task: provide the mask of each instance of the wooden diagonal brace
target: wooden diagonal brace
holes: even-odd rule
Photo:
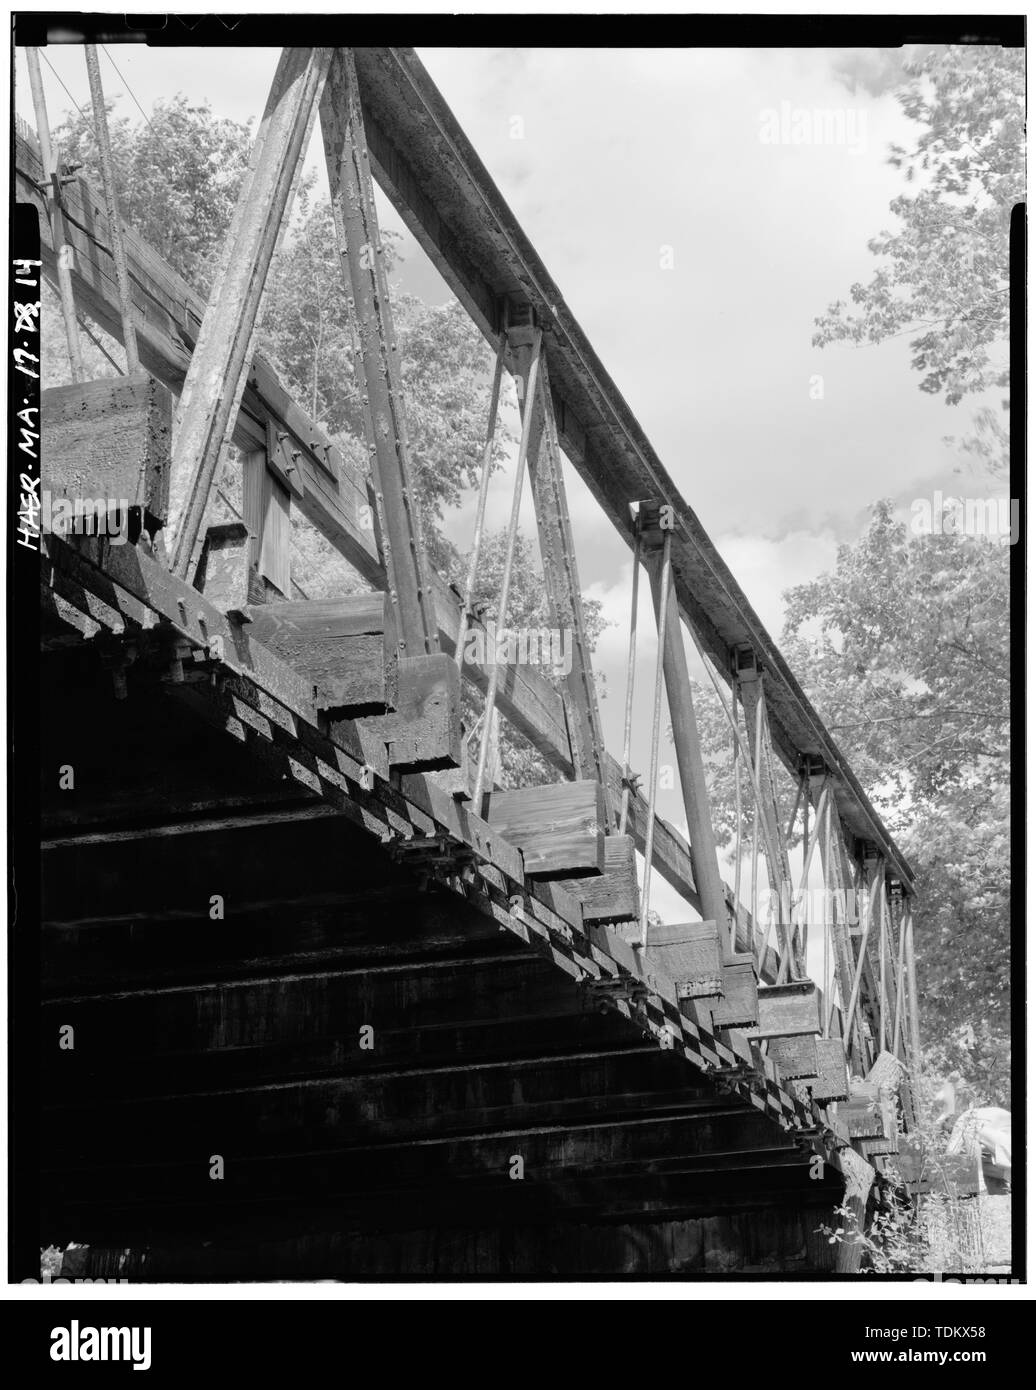
[[[786,842],[777,803],[777,794],[773,774],[773,758],[763,683],[762,671],[754,664],[740,673],[742,696],[749,728],[754,729],[761,709],[763,735],[761,757],[754,769],[761,796],[761,810],[766,829],[763,840],[771,888],[779,893],[779,926],[782,948],[782,977],[786,978],[789,969],[798,977],[805,976],[805,963],[801,958],[800,944],[791,924],[792,886],[790,865]],[[750,751],[755,764],[755,738],[749,740]]]
[[[331,49],[286,48],[281,57],[251,161],[224,246],[222,258],[186,378],[176,422],[169,530],[176,536],[171,568],[179,578],[192,578],[200,554],[203,518],[221,453],[232,434],[246,380],[256,316],[276,242],[289,204],[310,124],[326,78]]]
[[[723,940],[728,936],[728,918],[726,898],[715,849],[715,839],[691,688],[675,593],[671,582],[663,594],[660,566],[648,558],[648,565],[656,617],[664,611],[664,676],[689,836],[694,877],[701,899],[703,917],[718,923]]]
[[[391,598],[396,606],[401,657],[416,657],[439,652],[439,638],[409,455],[397,343],[394,331],[353,56],[348,48],[334,51],[320,112],[333,214],[355,338],[358,344],[357,375],[363,384],[365,424],[383,555]]]
[[[535,330],[527,327],[512,328],[507,334],[522,389],[523,408],[533,411],[527,459],[549,606],[554,625],[571,643],[571,670],[565,674],[563,692],[576,776],[596,780],[607,787],[607,767],[596,688],[586,634],[583,606],[546,360],[541,351],[537,388],[530,402],[527,396]]]

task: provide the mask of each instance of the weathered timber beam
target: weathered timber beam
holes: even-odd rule
[[[676,750],[684,808],[690,830],[690,848],[704,917],[715,923],[724,940],[728,939],[726,900],[716,854],[714,833],[691,686],[676,599],[668,565],[662,564],[655,554],[648,565],[656,619],[662,625],[664,677],[673,738]]]
[[[426,572],[428,568],[407,434],[400,365],[366,143],[351,50],[340,48],[334,50],[319,111],[332,211],[352,328],[358,348],[355,364],[362,387],[363,414],[389,590],[396,613],[401,655],[411,658],[438,651],[438,637]]]
[[[253,333],[263,290],[283,219],[289,210],[310,127],[310,118],[320,100],[331,55],[331,49],[284,48],[281,55],[264,114],[226,238],[178,408],[169,525],[173,538],[170,566],[181,577],[193,576],[200,551],[204,515],[219,461],[230,438],[250,369]]]
[[[466,1133],[407,1131],[405,1118],[393,1126],[373,1115],[358,1118],[348,1095],[329,1096],[325,1087],[194,1097],[194,1104],[165,1102],[91,1108],[95,1123],[66,1123],[60,1114],[44,1118],[43,1151],[54,1156],[47,1168],[122,1172],[128,1183],[144,1180],[136,1165],[170,1170],[191,1161],[213,1132],[236,1136],[235,1150],[247,1134],[250,1161],[238,1171],[268,1169],[315,1171],[318,1159],[334,1156],[335,1180],[349,1186],[381,1185],[391,1176],[427,1180],[496,1177],[506,1183],[512,1154],[521,1152],[528,1177],[566,1173],[586,1177],[600,1170],[634,1171],[645,1162],[675,1172],[754,1152],[764,1165],[784,1159],[801,1164],[807,1162],[765,1117],[732,1107],[705,1120],[684,1112],[622,1115],[537,1122],[533,1116],[499,1129],[491,1123]]]
[[[913,875],[850,768],[691,508],[687,505],[570,311],[557,287],[412,49],[369,47],[354,50],[369,150],[376,176],[405,221],[487,338],[496,343],[499,305],[506,298],[535,311],[551,364],[554,405],[562,447],[624,539],[632,545],[628,506],[644,496],[662,498],[677,509],[673,556],[679,605],[729,684],[729,651],[747,645],[771,675],[771,711],[775,749],[795,776],[803,756],[819,756],[832,771],[838,812],[858,836],[881,843],[907,892]]]
[[[370,1136],[443,1134],[451,1130],[577,1121],[605,1115],[612,1117],[662,1110],[671,1115],[698,1115],[704,1119],[748,1112],[707,1088],[688,1087],[685,1069],[673,1057],[636,1049],[599,1055],[591,1051],[564,1056],[470,1060],[463,1066],[406,1065],[358,1074],[284,1077],[280,1090],[287,1111],[303,1102],[313,1107],[322,1100],[344,1130],[354,1115],[356,1130]],[[93,1060],[76,1081],[58,1063],[48,1068],[46,1109],[72,1124],[99,1105],[116,1113],[145,1099],[154,1105],[177,1104],[182,1115],[203,1092],[209,1101],[245,1094],[258,1109],[268,1083],[244,1079],[225,1087],[202,1065],[181,1076],[176,1073],[186,1054],[130,1056],[124,1048]],[[343,1060],[356,1049],[354,1040],[342,1035],[338,1043]],[[261,1050],[249,1050],[252,1063],[261,1065]],[[203,1065],[205,1058],[194,1052],[186,1055]]]
[[[486,795],[482,815],[507,841],[521,851],[526,872],[531,876],[561,878],[603,873],[605,858],[605,804],[603,786],[594,780],[582,779],[514,790],[493,791]]]
[[[167,519],[172,435],[172,400],[168,389],[143,372],[129,376],[78,383],[44,390],[41,397],[41,445],[45,482],[53,501],[60,497],[82,503],[99,499],[133,509],[150,532],[161,528]]]
[[[59,834],[49,834],[40,841],[43,851],[92,844],[124,843],[191,834],[197,834],[275,824],[294,824],[304,820],[335,818],[340,814],[333,808],[318,804],[314,805],[295,805],[285,809],[247,809],[236,812],[222,805],[211,815],[130,828],[89,829],[85,827]]]
[[[222,1195],[222,1222],[201,1194],[163,1206],[149,1224],[146,1210],[118,1200],[92,1208],[66,1183],[61,1204],[49,1199],[40,1234],[45,1241],[72,1227],[86,1242],[67,1255],[63,1273],[72,1277],[125,1277],[137,1282],[177,1283],[201,1279],[217,1282],[266,1278],[369,1278],[499,1274],[542,1276],[545,1270],[580,1276],[590,1267],[599,1273],[672,1275],[675,1249],[682,1274],[802,1270],[805,1251],[809,1268],[826,1268],[832,1249],[814,1230],[840,1199],[840,1175],[828,1169],[818,1181],[798,1164],[751,1172],[737,1164],[717,1172],[560,1179],[549,1186],[513,1181],[506,1188],[468,1184],[383,1188],[350,1196],[297,1200],[288,1213],[275,1201],[235,1202],[231,1192]],[[259,1264],[254,1246],[241,1244],[241,1231],[264,1233]],[[670,1221],[681,1223],[673,1244],[659,1238]],[[429,1243],[426,1218],[433,1204],[438,1231]],[[728,1252],[744,1251],[732,1269]]]
[[[250,634],[313,683],[317,707],[343,715],[380,714],[397,706],[398,666],[396,611],[387,594],[377,592],[339,598],[266,603],[249,607],[245,615],[249,620]]]

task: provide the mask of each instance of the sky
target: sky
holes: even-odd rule
[[[903,190],[902,176],[885,162],[889,143],[910,143],[911,129],[888,87],[892,56],[872,50],[673,49],[419,49],[422,59],[671,474],[772,635],[781,637],[784,589],[812,579],[834,564],[837,546],[861,534],[871,502],[890,495],[906,510],[911,499],[962,489],[948,435],[968,432],[971,406],[951,407],[919,390],[905,338],[872,348],[812,347],[815,317],[876,267],[866,241],[894,223],[888,203]],[[235,120],[258,120],[279,51],[247,48],[230,64],[225,51],[112,45],[101,74],[118,113],[140,118],[127,89],[145,106],[180,92]],[[566,474],[581,581],[610,622],[594,659],[608,690],[601,709],[608,746],[620,754],[632,559],[572,469]],[[50,46],[43,72],[52,123],[70,106],[55,71],[81,106],[90,101],[82,51]],[[653,662],[652,621],[643,584],[634,765],[647,767]],[[400,283],[433,303],[449,293],[407,232]],[[821,144],[788,141],[794,113],[819,111],[835,117],[835,139]],[[505,472],[490,487],[489,526],[506,521],[512,480]],[[23,55],[17,55],[16,109],[32,124]],[[687,827],[678,791],[661,793],[659,809],[681,828]],[[449,521],[453,540],[468,546],[472,501]],[[382,199],[383,225],[402,230],[402,222]],[[674,899],[659,889],[658,906],[673,920]],[[307,157],[323,182],[317,136]],[[981,496],[990,486],[976,477],[967,490]]]

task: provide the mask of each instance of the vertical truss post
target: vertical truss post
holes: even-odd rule
[[[533,421],[532,398],[534,394],[540,365],[541,338],[538,329],[533,344],[529,386],[521,400],[522,428],[513,481],[511,508],[506,536],[504,561],[497,607],[497,626],[505,624],[525,473]],[[473,792],[472,796],[476,809],[481,812],[482,796],[486,783],[492,724],[498,687],[500,663],[494,660],[491,668],[483,714],[483,723]]]
[[[832,797],[828,802],[826,821],[821,842],[825,889],[831,901],[830,927],[839,992],[843,1012],[842,1031],[851,1046],[855,1046],[858,1058],[862,1056],[862,1037],[858,1023],[848,1011],[853,979],[851,941],[849,922],[848,894],[855,887],[844,875],[844,862],[835,843],[835,835],[841,836],[836,826],[837,808]],[[830,1027],[834,1005],[832,1001],[828,1014],[828,1032]]]
[[[830,793],[828,778],[822,773],[817,777],[811,777],[805,767],[800,778],[803,797],[803,861],[798,890],[793,905],[793,927],[796,921],[802,925],[801,942],[802,957],[804,966],[808,941],[809,909],[809,875],[814,855],[819,845]],[[809,824],[809,808],[812,797],[815,801],[816,815],[811,830]]]
[[[641,900],[641,947],[647,949],[649,942],[648,936],[655,822],[655,810],[657,794],[665,650],[666,608],[656,604],[656,661],[654,675],[652,725],[649,766],[647,823],[644,850],[644,876]],[[671,587],[671,535],[668,531],[663,534],[660,557],[657,562],[659,573],[658,586],[666,594]],[[694,875],[700,893],[702,887]],[[692,873],[694,861],[692,852]]]
[[[886,1049],[889,1030],[890,1020],[887,1015],[887,975],[886,970],[888,926],[888,915],[884,883],[879,894],[879,1023],[880,1049]]]
[[[358,354],[369,455],[390,596],[397,612],[401,656],[416,657],[439,652],[438,627],[429,583],[406,427],[398,348],[391,311],[355,65],[350,49],[335,49],[319,109],[333,213]]]
[[[733,767],[735,786],[735,837],[736,855],[733,894],[734,907],[729,946],[731,956],[737,952],[737,921],[741,908],[742,850],[742,787],[739,732],[738,727],[739,718],[740,690],[738,675],[734,670],[731,680],[731,695],[732,699],[731,718],[733,729]]]
[[[907,1006],[911,1072],[915,1078],[919,1075],[921,1061],[921,1051],[918,1004],[912,908],[908,898],[904,905],[903,929],[905,940],[906,980],[907,988]]]
[[[905,1050],[902,1046],[902,1036],[903,1010],[906,996],[905,981],[905,951],[906,937],[904,915],[904,909],[901,884],[892,884],[892,893],[893,905],[896,910],[893,915],[898,927],[898,952],[895,976],[895,1000],[892,1053],[899,1059],[906,1061]]]
[[[688,829],[692,869],[701,900],[703,919],[715,921],[725,950],[728,942],[727,905],[715,847],[715,839],[678,606],[670,571],[667,584],[660,564],[648,564],[655,612],[664,635],[663,665],[666,689]],[[645,541],[668,534],[657,530],[645,536]]]
[[[635,677],[639,591],[639,577],[641,562],[642,545],[639,515],[637,519],[633,560],[630,628],[628,648],[626,686],[624,709],[623,763],[622,768],[623,781],[619,827],[619,835],[627,834],[630,801],[632,792],[632,769],[630,765]]]
[[[762,670],[753,659],[750,665],[740,671],[742,694],[747,716],[763,734],[754,751],[754,771],[761,798],[761,813],[764,829],[764,846],[772,891],[777,890],[779,897],[778,922],[781,951],[780,980],[786,979],[791,973],[800,978],[805,977],[805,964],[801,957],[800,943],[791,921],[792,885],[789,857],[777,806],[777,794],[773,775],[770,733],[766,709]]]
[[[247,375],[255,321],[277,239],[289,204],[311,119],[325,81],[330,49],[289,48],[283,51],[235,211],[187,375],[176,419],[169,529],[176,531],[171,568],[185,580],[193,576],[201,550],[203,519],[219,460],[233,429]]]
[[[563,695],[576,776],[600,782],[608,795],[607,771],[597,694],[586,635],[582,601],[547,364],[541,352],[538,387],[530,389],[529,375],[532,356],[532,338],[539,330],[518,326],[507,332],[524,398],[533,414],[527,459],[549,608],[555,625],[561,633],[571,636],[572,666],[564,679]],[[608,824],[613,825],[609,809]]]
[[[86,44],[84,48],[101,169],[113,260],[115,265],[128,374],[134,374],[139,368],[129,277],[124,248],[105,104],[96,45]]]
[[[84,375],[70,269],[71,249],[67,241],[60,195],[60,177],[58,153],[52,144],[38,51],[35,47],[27,47],[26,54],[30,87],[44,172],[50,183],[47,201],[52,231],[52,242],[56,255],[58,285],[73,383],[82,382]]]
[[[859,1009],[862,1017],[861,996],[863,981],[867,977],[872,1007],[874,994],[873,979],[868,951],[874,925],[880,918],[883,883],[884,862],[873,851],[865,854],[862,881],[866,888],[866,917],[858,945],[858,950],[849,1013],[854,1016]],[[866,1055],[863,1060],[868,1068],[874,1059]],[[871,1032],[873,1037],[873,1023],[871,1023]]]

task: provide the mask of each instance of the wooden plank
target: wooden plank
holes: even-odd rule
[[[290,493],[266,468],[263,479],[263,507],[261,537],[257,566],[258,572],[286,597],[291,593],[291,546]]]
[[[819,1062],[817,1052],[817,1040],[814,1035],[804,1034],[799,1036],[774,1038],[769,1041],[767,1055],[779,1069],[784,1080],[815,1078],[819,1075]]]
[[[168,390],[146,372],[114,379],[106,379],[47,389],[41,393],[41,448],[43,481],[53,498],[86,501],[97,498],[124,501],[137,512],[150,533],[164,526],[168,513],[172,432],[172,399]]]
[[[288,490],[268,465],[266,451],[259,450],[247,453],[243,459],[242,480],[243,499],[242,516],[251,533],[250,564],[276,594],[289,599],[295,592],[291,577],[291,547],[292,543],[290,498]]]
[[[851,1084],[849,1098],[839,1104],[838,1113],[852,1139],[879,1137],[884,1136],[884,1129],[879,1088],[853,1080]]]
[[[647,972],[659,971],[675,982],[677,999],[708,999],[721,995],[723,981],[722,950],[719,928],[714,920],[677,924],[655,924],[649,928],[649,944],[641,951]]]
[[[612,923],[639,919],[640,905],[635,846],[631,836],[607,835],[604,841],[604,869],[600,875],[561,881],[561,885],[582,903],[584,922],[594,924]]]
[[[818,1104],[826,1104],[847,1099],[849,1094],[849,1082],[844,1045],[841,1039],[836,1038],[816,1039],[819,1072],[811,1087],[813,1100]]]
[[[722,1000],[712,1005],[712,1022],[715,1029],[745,1028],[756,1026],[759,1020],[758,989],[754,954],[735,955],[723,963]]]
[[[461,726],[460,677],[456,663],[443,652],[399,658],[394,712],[378,717],[361,719],[358,724],[384,742],[390,767],[406,772],[424,772],[461,767],[463,760]]]
[[[243,522],[232,521],[208,526],[196,577],[197,588],[220,612],[233,613],[241,611],[260,594],[256,573],[250,563],[251,535]]]
[[[494,791],[486,795],[483,818],[522,853],[526,873],[531,877],[564,878],[603,873],[605,865],[605,810],[603,788],[595,780],[576,781],[510,791]]]
[[[817,1034],[821,1031],[817,990],[813,981],[794,981],[784,984],[762,987],[758,990],[759,1020],[757,1027],[748,1030],[746,1036],[758,1040],[777,1037]]]
[[[379,592],[329,599],[266,603],[246,609],[250,636],[261,642],[313,684],[316,709],[340,716],[380,715],[395,707],[398,696],[398,652],[394,609],[388,595]]]

